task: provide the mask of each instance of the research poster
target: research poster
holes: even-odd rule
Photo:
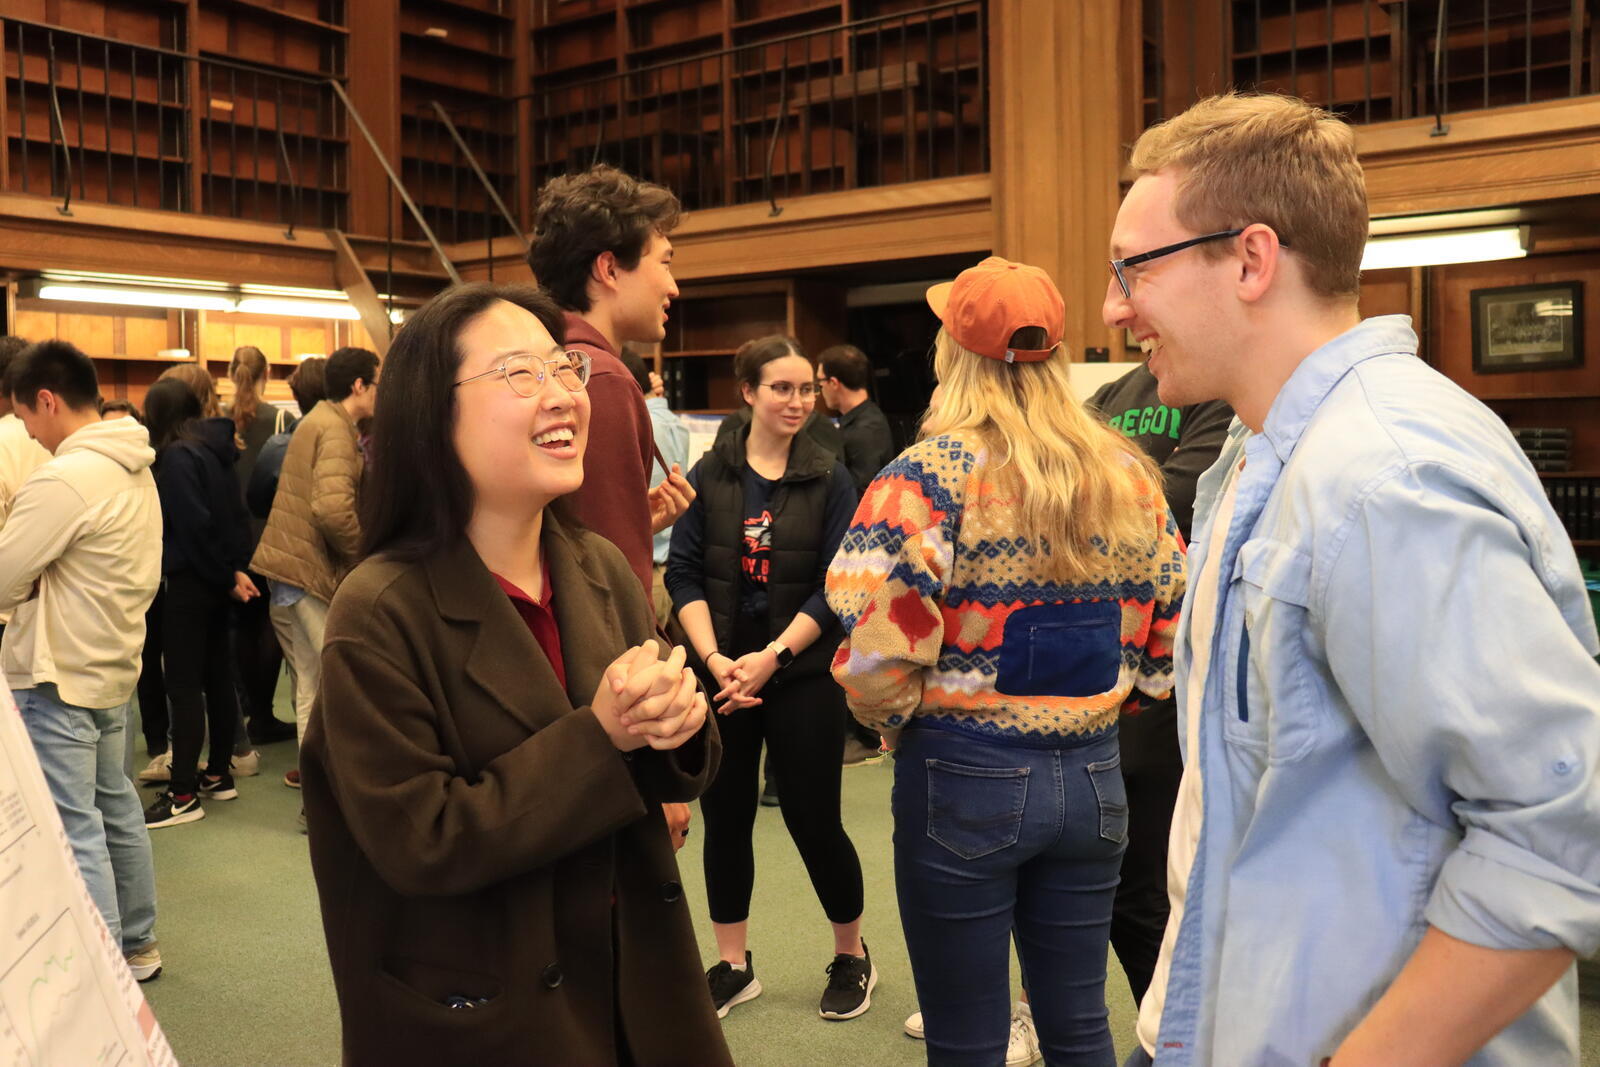
[[[89,895],[8,686],[0,678],[0,1067],[176,1067],[177,1062],[157,1021]]]

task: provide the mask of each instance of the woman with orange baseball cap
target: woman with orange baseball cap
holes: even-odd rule
[[[894,846],[899,903],[932,1063],[1002,1063],[1010,1027],[1009,943],[1014,931],[1046,1062],[1114,1065],[1104,994],[1109,924],[1128,827],[1117,739],[1118,720],[1172,687],[1171,644],[1184,587],[1184,552],[1161,492],[1159,471],[1132,443],[1085,412],[1068,384],[1063,298],[1043,270],[992,256],[927,295],[943,325],[934,348],[939,389],[918,442],[885,468],[868,489],[828,573],[828,601],[849,633],[833,664],[856,717],[895,745]]]

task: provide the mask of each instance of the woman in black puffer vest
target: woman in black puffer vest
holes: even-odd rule
[[[809,435],[800,433],[815,404],[814,368],[793,338],[774,336],[747,343],[735,358],[735,372],[752,417],[749,424],[719,440],[688,475],[698,495],[674,529],[665,580],[709,691],[715,693],[724,748],[719,777],[701,799],[706,835],[704,858],[707,892],[720,960],[706,975],[719,1015],[762,992],[747,945],[749,904],[754,880],[752,835],[757,808],[759,764],[763,742],[769,747],[779,783],[782,814],[833,929],[836,953],[818,1011],[826,1019],[851,1019],[867,1010],[876,976],[860,933],[863,895],[860,863],[839,815],[844,698],[828,671],[843,634],[823,596],[825,574],[855,509],[856,491],[845,467]]]

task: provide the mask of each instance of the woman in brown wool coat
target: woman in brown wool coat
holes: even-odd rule
[[[342,1021],[345,1065],[731,1065],[709,997],[660,803],[698,797],[716,772],[720,743],[681,650],[663,659],[654,641],[651,607],[620,553],[604,539],[560,519],[548,505],[580,484],[589,417],[586,356],[563,351],[561,313],[532,290],[476,285],[446,291],[406,323],[384,364],[384,395],[376,418],[374,470],[362,503],[366,559],[341,584],[328,615],[321,691],[300,756],[312,858]]]

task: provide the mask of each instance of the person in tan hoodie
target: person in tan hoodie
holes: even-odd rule
[[[0,611],[15,610],[0,645],[0,661],[91,896],[140,982],[157,976],[162,966],[154,931],[156,908],[153,863],[140,800],[124,769],[125,731],[145,634],[144,616],[160,582],[162,525],[148,434],[134,419],[100,420],[98,381],[92,361],[68,342],[46,340],[23,351],[9,369],[7,383],[17,414],[31,437],[54,455],[22,483],[0,535]]]
[[[356,423],[375,414],[379,367],[378,356],[367,350],[347,347],[334,351],[326,365],[326,397],[297,424],[285,455],[272,508],[249,569],[268,579],[271,589],[271,619],[294,675],[297,732],[302,740],[320,682],[320,658],[328,606],[341,579],[357,563],[360,541],[357,495],[364,464]],[[284,783],[299,788],[299,770],[289,771]]]

